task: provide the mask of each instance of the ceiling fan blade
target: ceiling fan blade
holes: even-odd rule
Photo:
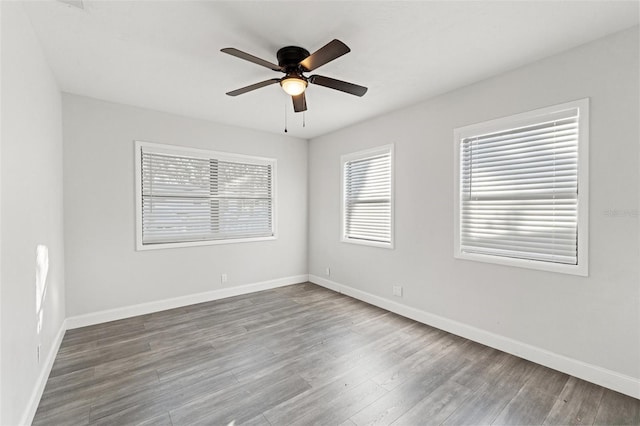
[[[275,71],[283,71],[282,67],[275,64],[252,55],[234,48],[224,48],[220,51],[228,54],[265,67],[271,69]]]
[[[336,39],[333,40],[300,62],[300,66],[306,71],[311,71],[351,51],[349,47],[348,47],[342,42]]]
[[[293,103],[295,112],[302,112],[307,110],[306,99],[305,94],[304,92],[299,95],[295,96],[292,96]]]
[[[318,75],[313,75],[307,80],[311,83],[352,94],[358,96],[363,96],[367,92],[368,88],[366,87],[331,78]]]
[[[230,96],[235,96],[249,92],[269,85],[274,84],[280,81],[280,79],[274,78],[257,83],[238,89],[225,93]]]

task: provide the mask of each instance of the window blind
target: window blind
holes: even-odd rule
[[[224,161],[212,158],[161,153],[145,147],[141,150],[142,196],[142,243],[147,244],[261,237],[273,236],[272,215],[273,200],[272,179],[272,164],[257,164],[239,161]]]
[[[356,159],[344,162],[344,228],[345,238],[367,241],[386,243],[391,243],[391,152],[380,154],[365,158]]]
[[[461,140],[460,248],[463,252],[484,254],[576,265],[578,257],[577,222],[578,202],[578,109],[574,108],[522,127],[466,138]]]

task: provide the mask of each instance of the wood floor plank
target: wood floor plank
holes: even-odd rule
[[[350,418],[357,426],[370,425],[382,425],[391,424],[404,414],[440,384],[438,380],[433,380],[432,383],[425,383],[417,378],[406,382],[361,410]]]
[[[416,371],[413,378],[408,380],[350,418],[358,425],[390,424],[394,422],[449,379],[463,365],[464,360],[460,358],[453,358],[441,357],[433,362],[421,371]]]
[[[525,385],[505,407],[492,423],[493,425],[534,424],[542,424],[548,415],[556,400],[555,396],[534,387],[529,387]]]
[[[190,342],[186,345],[180,344],[170,348],[162,348],[132,355],[128,357],[104,362],[94,367],[96,377],[104,377],[127,372],[150,368],[157,370],[162,370],[190,360],[201,358],[207,359],[216,350],[209,344],[196,341]]]
[[[494,381],[494,377],[496,373],[496,367],[504,364],[506,360],[512,359],[512,356],[503,352],[489,348],[485,358],[481,358],[474,360],[467,358],[466,353],[463,357],[469,361],[466,366],[452,376],[453,381],[475,391],[485,387],[490,383]]]
[[[438,425],[442,423],[469,397],[472,392],[471,390],[451,380],[448,380],[420,401],[409,410],[392,423],[395,426],[434,425]]]
[[[400,339],[400,344],[388,349],[404,357],[409,357],[417,352],[422,350],[426,347],[430,347],[433,343],[449,334],[435,328],[416,323],[413,326],[403,329],[401,333],[393,333]]]
[[[640,401],[609,389],[604,389],[594,424],[599,425],[640,425]]]
[[[331,407],[330,403],[337,398],[341,398],[346,393],[364,383],[368,380],[369,374],[366,370],[356,367],[351,370],[337,377],[332,381],[322,386],[311,388],[306,391],[267,410],[263,413],[266,419],[272,424],[276,425],[287,424],[298,421],[309,412],[323,408]]]
[[[593,424],[597,413],[604,390],[602,387],[573,377],[570,377],[543,424],[550,425],[556,424],[569,425]]]
[[[134,371],[121,373],[103,377],[99,377],[93,376],[89,379],[84,379],[77,385],[73,387],[68,386],[63,390],[44,393],[39,404],[40,408],[46,409],[70,402],[76,401],[81,402],[91,403],[97,398],[106,395],[113,396],[119,394],[130,392],[137,392],[143,389],[152,388],[158,384],[158,377],[156,371],[152,369],[141,369]]]
[[[309,410],[305,411],[303,416],[287,424],[303,426],[308,425],[339,424],[348,419],[363,408],[374,403],[387,393],[387,392],[378,385],[370,380],[367,381],[351,388],[336,396],[325,404],[316,404]]]
[[[249,397],[250,393],[246,388],[236,386],[232,388],[228,388],[210,395],[189,402],[174,410],[170,411],[171,420],[174,426],[195,424],[198,420],[207,421],[207,416],[218,412],[218,410],[224,409],[239,410],[237,405],[238,401],[242,401]],[[231,419],[224,424],[228,424],[232,421],[236,420],[232,413],[226,413]],[[215,423],[212,419],[209,424],[222,424],[222,421]]]
[[[430,344],[425,345],[421,350],[413,353],[388,369],[375,376],[373,380],[387,390],[391,390],[414,377],[417,373],[427,371],[432,368],[433,364],[445,357],[449,356],[451,352],[457,350],[457,346],[453,344],[454,340],[447,335],[443,334],[434,335],[434,341]]]
[[[530,377],[536,365],[530,362],[510,355],[502,356],[499,363],[492,363],[487,370],[489,373],[485,378],[486,383],[479,388],[449,417],[442,423],[446,425],[471,424],[475,425],[482,424],[491,424],[508,404],[516,395]]]
[[[556,371],[539,365],[535,365],[530,378],[522,387],[516,395],[507,405],[493,422],[496,425],[527,424],[542,424],[547,417],[554,405],[557,399],[557,395],[561,392],[569,378],[568,375]]]
[[[162,383],[154,387],[119,396],[114,394],[97,399],[91,406],[91,420],[97,423],[125,423],[141,421],[156,414],[158,415],[180,407],[205,395],[216,392],[238,383],[232,372],[227,372],[218,375],[209,377],[203,375],[201,380],[193,381],[178,381]]]
[[[135,426],[173,426],[169,413],[167,412],[155,417],[147,419],[141,422],[137,422]]]
[[[139,316],[116,321],[98,324],[77,329],[67,330],[64,337],[63,342],[61,342],[61,348],[65,348],[71,346],[88,342],[94,342],[112,335],[117,335],[121,333],[126,333],[132,330],[144,328],[144,320],[145,316]]]
[[[518,391],[512,387],[502,387],[494,388],[489,385],[485,385],[475,391],[455,409],[453,413],[442,422],[443,425],[489,425],[496,418]]]
[[[215,346],[213,342],[217,339],[239,335],[245,333],[246,329],[241,326],[230,327],[204,328],[193,325],[193,328],[185,329],[173,329],[149,335],[148,340],[152,351],[161,352],[174,349],[181,346],[185,342],[189,342],[195,345],[210,346]]]
[[[97,347],[94,349],[77,354],[70,354],[66,357],[56,358],[50,374],[51,377],[54,377],[87,368],[94,367],[102,363],[128,357],[137,354],[150,352],[151,348],[148,342],[136,342],[129,345],[123,345],[104,347]]]
[[[172,364],[163,364],[158,366],[157,371],[161,382],[177,380],[184,380],[185,378],[198,377],[205,373],[209,375],[216,375],[223,372],[232,371],[233,368],[237,368],[267,359],[274,359],[275,355],[266,349],[259,346],[249,346],[241,350],[236,349],[229,351],[212,351],[207,355],[191,361],[177,361]]]
[[[49,396],[58,393],[64,394],[80,387],[87,386],[93,383],[95,379],[95,367],[85,369],[54,377],[50,377],[43,392],[43,399]]]
[[[276,372],[276,371],[285,369],[294,374],[300,374],[315,365],[323,364],[332,360],[332,356],[319,349],[314,350],[309,350],[303,353],[299,352],[287,352],[280,354],[274,354],[272,358],[266,359],[260,362],[247,363],[243,365],[238,365],[232,369],[234,376],[241,382],[249,382]]]
[[[375,339],[384,336],[401,332],[406,328],[408,328],[415,324],[415,321],[390,312],[386,312],[370,320],[356,324],[351,327],[351,330],[356,333],[366,337]]]
[[[39,406],[35,415],[32,426],[66,425],[75,426],[84,426],[90,424],[90,403],[86,400],[80,400],[72,398],[49,407]]]
[[[261,414],[251,419],[247,420],[242,423],[242,426],[272,426],[270,422]]]
[[[567,374],[539,365],[534,365],[534,371],[532,371],[531,378],[527,381],[526,386],[531,387],[555,396],[559,395],[562,392],[571,376]]]
[[[372,351],[365,349],[358,349],[352,353],[346,354],[338,358],[333,358],[322,364],[316,364],[303,371],[299,375],[314,387],[318,387],[333,381],[338,376],[347,372],[356,367],[365,370],[373,377],[378,371],[385,370],[398,363],[400,359],[396,354],[390,353],[383,353]]]
[[[296,396],[310,388],[309,384],[297,375],[284,374],[276,378],[269,376],[257,380],[262,385],[250,387],[248,391],[245,386],[235,385],[227,388],[223,395],[219,392],[212,396],[187,404],[180,408],[170,412],[174,425],[201,425],[222,424],[227,425],[232,422],[239,424],[260,414],[271,407]],[[241,394],[241,397],[229,398],[228,390],[232,395],[234,389]],[[220,396],[225,403],[220,403]]]
[[[308,282],[144,315],[67,331],[64,337],[33,421],[33,425],[211,425],[246,424],[260,426],[319,424],[351,426],[363,424],[423,425],[436,424],[640,424],[640,401],[411,320]]]

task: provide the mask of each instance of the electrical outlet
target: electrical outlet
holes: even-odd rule
[[[329,266],[328,265],[325,269],[325,274],[328,278],[330,275],[331,271]]]
[[[224,274],[221,274],[221,282],[223,283],[227,283],[228,279],[228,277],[226,273],[222,273]]]
[[[393,285],[393,295],[395,296],[402,297],[403,291],[403,290],[402,286],[397,285]]]

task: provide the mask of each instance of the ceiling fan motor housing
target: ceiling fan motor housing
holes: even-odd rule
[[[286,71],[297,70],[299,63],[310,55],[309,51],[303,48],[295,46],[287,46],[278,50],[277,54],[278,64],[286,69]]]

